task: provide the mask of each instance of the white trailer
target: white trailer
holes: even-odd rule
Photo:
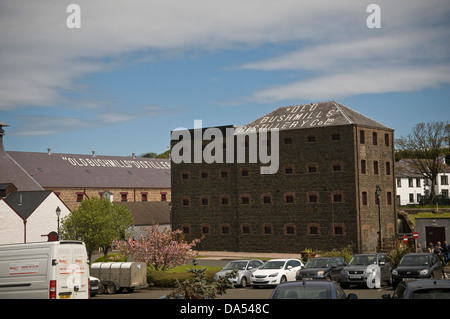
[[[0,245],[0,298],[13,299],[17,298],[24,299],[30,298],[35,299],[89,299],[89,270],[88,259],[85,244],[79,241],[53,241],[45,242]]]
[[[124,288],[131,292],[137,289],[147,287],[147,268],[145,262],[100,262],[92,264],[91,269],[92,276],[99,278],[101,282],[100,287],[100,293],[107,292],[111,294],[115,293],[119,290],[124,289]]]

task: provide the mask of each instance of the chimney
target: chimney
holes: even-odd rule
[[[5,152],[3,144],[3,137],[5,134],[5,130],[4,132],[3,127],[8,127],[9,125],[0,121],[0,152]]]

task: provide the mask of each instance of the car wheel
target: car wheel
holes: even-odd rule
[[[106,287],[106,290],[108,294],[115,294],[116,292],[116,288],[114,283],[108,283]]]
[[[240,284],[242,288],[248,287],[247,286],[247,281],[246,277],[242,277]]]
[[[284,276],[282,276],[280,280],[280,283],[284,283],[287,282],[287,278]]]

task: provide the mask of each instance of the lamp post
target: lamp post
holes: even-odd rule
[[[376,191],[378,208],[378,216],[379,232],[378,230],[379,251],[382,251],[382,245],[381,228],[381,219],[380,206],[380,202],[381,188],[378,184],[376,187]]]
[[[59,240],[59,228],[60,216],[61,210],[58,205],[56,209],[57,221],[57,240]]]

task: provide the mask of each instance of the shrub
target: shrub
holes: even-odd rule
[[[339,250],[325,251],[321,251],[319,252],[320,256],[327,257],[341,257],[348,263],[353,255],[353,249],[351,245],[349,245]]]
[[[213,278],[215,273],[221,270],[221,267],[191,266],[179,266],[171,269],[163,271],[155,270],[148,266],[147,275],[147,282],[151,285],[156,287],[173,288],[177,287],[177,282],[183,282],[193,276],[187,271],[192,268],[198,269],[206,268],[205,275],[206,280],[209,284],[213,282]]]

